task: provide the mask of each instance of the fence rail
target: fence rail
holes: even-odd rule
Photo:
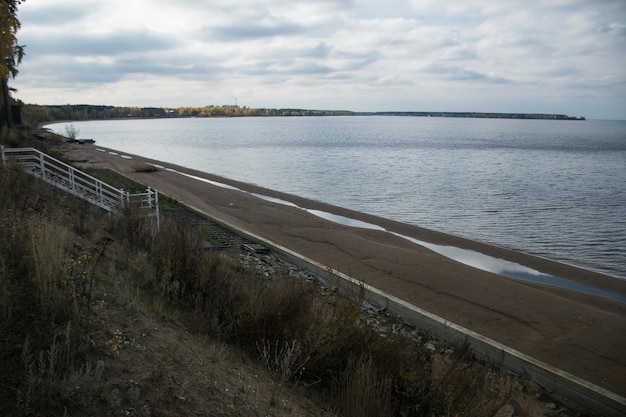
[[[28,173],[106,210],[111,212],[119,209],[125,204],[130,204],[143,209],[154,209],[157,219],[157,228],[159,223],[158,191],[147,188],[145,193],[130,193],[112,186],[78,169],[34,148],[7,148],[1,147],[2,162],[4,166],[14,162]]]

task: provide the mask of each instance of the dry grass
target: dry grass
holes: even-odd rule
[[[154,172],[158,171],[157,167],[156,167],[152,164],[145,162],[138,161],[134,161],[131,165],[132,170],[136,172]]]
[[[20,142],[19,137],[16,131],[8,129],[4,124],[0,130],[0,144],[5,145],[10,147],[14,147],[18,146]]]

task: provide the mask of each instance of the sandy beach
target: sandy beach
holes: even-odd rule
[[[193,170],[116,151],[114,155],[96,145],[63,145],[63,156],[81,167],[108,168],[132,178],[209,215],[247,230],[413,304],[622,396],[626,396],[626,304],[566,289],[526,282],[483,271],[452,260],[413,243],[390,232],[433,243],[475,250],[494,257],[518,263],[545,273],[585,284],[626,297],[626,280],[608,276],[541,258],[321,203]],[[322,211],[381,226],[384,230],[351,227],[328,221],[298,208],[255,197],[254,193],[290,202],[302,208]],[[131,165],[137,161],[145,161],[178,171],[163,169],[150,173],[133,172]],[[225,188],[180,174],[182,173],[233,186],[246,192]]]

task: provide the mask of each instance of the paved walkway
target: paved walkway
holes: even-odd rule
[[[573,280],[626,296],[626,281],[527,255],[301,198],[132,155],[133,160],[109,154],[96,145],[66,145],[65,156],[79,165],[113,169],[218,219],[228,222],[293,250],[309,258],[359,279],[377,288],[451,321],[582,378],[622,396],[626,396],[626,304],[568,290],[524,282],[475,269],[446,258],[387,231],[434,243],[476,250],[495,257],[519,263],[549,274]],[[350,227],[328,221],[298,208],[255,197],[251,192],[294,203],[299,207],[327,212],[381,226],[388,231]],[[153,173],[136,173],[131,168],[132,161],[149,161],[174,170],[163,169]],[[216,186],[205,180],[228,184],[246,192]],[[194,179],[179,172],[205,179]]]

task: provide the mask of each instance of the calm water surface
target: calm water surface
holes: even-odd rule
[[[626,121],[560,121],[387,117],[300,117],[291,118],[170,119],[73,122],[81,137],[94,138],[99,145],[168,162],[361,211],[538,255],[626,278]],[[56,131],[65,132],[64,124],[51,125]]]

